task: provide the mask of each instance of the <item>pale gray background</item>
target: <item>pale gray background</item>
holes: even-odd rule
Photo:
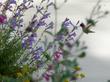
[[[110,79],[110,15],[108,15],[108,16],[101,20],[94,29],[96,33],[92,34],[86,35],[83,36],[82,40],[85,40],[88,47],[87,53],[88,53],[86,58],[84,59],[79,60],[80,63],[83,69],[83,70],[86,74],[86,78],[82,79],[84,80],[79,80],[79,82],[107,82],[108,79]],[[68,17],[72,19],[73,20],[79,20],[83,21],[84,18],[88,17],[93,7],[97,1],[98,0],[68,0],[68,3],[59,10],[59,16],[58,18],[59,22],[65,18],[66,17]],[[103,0],[103,1],[102,5],[103,9],[108,10],[110,11],[110,0]],[[56,0],[59,2],[59,6],[63,0]]]

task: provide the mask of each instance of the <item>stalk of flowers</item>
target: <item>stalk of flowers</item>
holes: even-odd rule
[[[40,42],[46,30],[47,31],[49,29],[53,28],[53,22],[47,23],[45,22],[47,18],[48,19],[49,16],[51,15],[47,12],[47,9],[48,9],[48,4],[47,4],[46,10],[43,7],[41,7],[42,8],[37,10],[37,13],[39,13],[42,14],[42,17],[39,20],[38,19],[36,19],[37,16],[35,17],[35,14],[34,17],[32,19],[31,23],[32,23],[32,27],[30,23],[30,26],[27,27],[26,29],[26,31],[28,31],[29,33],[31,33],[31,34],[36,34],[37,31],[40,27],[46,27],[43,32],[41,33],[41,36],[36,41],[33,40],[35,42],[27,41],[27,40],[29,40],[29,34],[28,37],[26,36],[27,37],[27,40],[26,41],[24,41],[23,45],[25,44],[26,45],[28,44],[28,42],[31,43],[28,45],[32,51],[32,53],[36,52],[37,51],[37,47],[36,46],[42,42]],[[44,12],[41,11],[45,10]],[[31,37],[31,40],[32,40],[32,37]],[[32,44],[35,44],[32,46]],[[32,60],[34,62],[34,60]],[[36,23],[34,24],[34,23]],[[40,8],[40,7],[39,7]],[[34,37],[33,37],[34,38]],[[24,47],[24,46],[23,47]],[[35,60],[36,61],[36,60]],[[32,63],[31,63],[32,64]]]
[[[82,58],[83,56],[84,58],[85,54],[84,52],[79,54],[75,58],[74,54],[70,53],[73,48],[74,47],[78,48],[80,46],[79,39],[80,38],[76,38],[78,34],[76,31],[79,29],[77,28],[82,28],[83,32],[87,33],[91,32],[89,27],[93,26],[93,20],[91,23],[91,20],[87,21],[87,24],[81,23],[79,23],[79,22],[75,24],[70,21],[70,19],[66,18],[63,22],[61,26],[61,29],[55,34],[52,33],[51,30],[52,31],[54,26],[54,22],[53,21],[49,21],[51,17],[51,13],[49,12],[49,8],[54,6],[55,7],[57,6],[52,2],[49,0],[41,0],[40,4],[35,6],[33,6],[33,0],[24,0],[19,4],[17,4],[17,0],[8,0],[1,6],[3,6],[2,13],[0,16],[0,24],[4,29],[6,25],[10,30],[11,28],[11,32],[9,32],[9,35],[14,36],[14,37],[9,38],[9,40],[12,39],[11,41],[15,40],[14,43],[21,43],[19,44],[12,44],[13,46],[17,45],[21,47],[20,48],[17,48],[16,51],[23,51],[18,53],[18,54],[22,54],[15,60],[13,66],[18,66],[18,69],[15,69],[15,74],[17,70],[17,78],[21,78],[26,77],[24,76],[30,77],[30,74],[32,74],[33,70],[39,71],[44,69],[46,71],[41,74],[42,76],[37,79],[40,82],[40,80],[44,79],[48,82],[48,81],[52,80],[52,82],[64,82],[75,81],[80,78],[83,78],[85,74],[79,73],[81,69],[77,61],[77,58],[78,57]],[[34,14],[27,27],[25,27],[25,31],[21,29],[24,28],[24,21],[23,16],[24,18],[24,13],[31,8],[35,8],[34,7],[36,8],[35,14]],[[6,12],[8,11],[12,12],[12,16],[8,18],[6,15]],[[55,37],[56,38],[52,41],[47,41],[49,35],[51,35],[51,37]],[[54,44],[56,45],[56,49],[53,53],[52,51],[53,47],[54,49]],[[82,46],[80,50],[84,50],[86,46]],[[73,58],[72,60],[68,58],[71,54]],[[39,33],[40,28],[41,29],[43,30],[42,33]],[[43,3],[46,3],[45,8],[43,4]],[[15,5],[14,10],[13,9],[13,4]],[[44,38],[46,36],[48,37],[45,40]],[[16,55],[16,53],[14,54],[13,52],[13,55]]]
[[[44,52],[46,53],[46,57],[49,56],[46,51],[48,50],[46,50],[42,51],[42,48],[38,48],[37,46],[39,41],[40,42],[44,32],[48,30],[48,29],[53,27],[53,23],[51,21],[49,24],[45,23],[45,19],[47,19],[48,18],[50,14],[46,12],[48,11],[47,10],[50,5],[51,4],[47,4],[46,10],[40,5],[41,6],[36,6],[37,8],[37,12],[33,17],[28,27],[27,27],[25,32],[24,33],[18,30],[22,27],[21,23],[23,22],[22,15],[23,17],[23,12],[26,12],[24,11],[30,7],[26,7],[26,5],[24,5],[28,2],[24,1],[24,3],[19,5],[16,10],[17,11],[13,11],[15,12],[14,16],[11,17],[9,21],[10,25],[11,28],[14,29],[17,34],[20,33],[21,33],[22,45],[24,49],[25,47],[25,50],[29,50],[31,51],[23,55],[23,59],[20,59],[20,63],[24,63],[22,61],[26,58],[33,57],[25,61],[26,63],[28,60],[29,64],[30,65],[31,65],[35,63],[37,63],[38,64],[37,66],[38,68],[40,64],[41,67],[41,63],[45,61],[40,60],[40,57],[42,57],[42,54],[44,58]],[[64,42],[66,41],[67,42],[70,40],[74,39],[75,35],[76,34],[71,32],[73,32],[75,27],[71,22],[69,19],[66,19],[63,23],[61,30],[55,35],[56,37],[61,36],[68,37],[65,39],[61,38],[65,41]],[[40,38],[39,38],[37,42],[36,42],[35,38],[38,37],[35,35],[37,35],[36,33],[39,28],[43,26],[47,27],[46,28],[43,33],[42,33]],[[54,55],[51,56],[54,56],[53,62],[56,61],[56,62],[60,60],[59,59],[63,56],[59,54],[62,52],[56,51]],[[73,29],[69,34],[68,32],[68,28],[66,28],[70,25],[72,25]],[[38,21],[37,16],[37,15],[39,12],[42,16]],[[61,39],[56,39],[56,41],[60,42]],[[47,58],[46,62],[48,60]],[[37,64],[33,65],[35,66]],[[14,3],[15,5],[15,0]],[[44,9],[44,13],[43,11]],[[63,45],[65,45],[64,43]],[[55,68],[54,70],[56,70]],[[31,54],[33,55],[30,55]]]
[[[57,46],[59,47],[59,50],[54,52],[52,63],[53,61],[52,67],[53,65],[53,70],[52,68],[53,72],[50,74],[47,73],[51,71],[51,70],[46,71],[46,75],[44,72],[44,77],[47,81],[48,82],[51,78],[52,80],[52,82],[55,81],[56,78],[58,79],[56,81],[62,81],[60,82],[64,81],[65,78],[69,78],[71,80],[77,80],[75,79],[71,79],[72,77],[70,76],[72,76],[76,73],[75,70],[71,69],[77,66],[77,65],[78,64],[73,61],[75,60],[69,61],[67,56],[70,54],[66,54],[66,58],[64,58],[64,49],[62,45],[60,45],[61,44],[61,41],[62,41],[62,44],[65,45],[66,45],[66,42],[65,41],[69,41],[68,42],[71,40],[73,40],[71,39],[67,39],[73,37],[73,39],[75,38],[76,36],[74,34],[70,36],[71,33],[72,32],[75,30],[77,30],[73,28],[75,27],[76,28],[77,26],[72,23],[69,19],[66,19],[63,23],[63,25],[66,25],[66,26],[61,28],[61,30],[57,33],[59,34],[54,35],[56,36],[60,35],[60,34],[66,37],[67,35],[67,38],[62,38],[64,37],[60,38],[56,38],[56,41],[60,44],[58,44],[56,44],[60,46]],[[66,32],[65,31],[69,31],[67,29],[69,28],[67,26],[72,27],[72,29],[73,27],[72,31],[71,30],[69,34],[69,32],[66,33],[68,34],[62,34]],[[66,71],[70,73],[71,74],[67,75],[64,79],[63,76],[64,74],[61,73],[65,72],[66,72]],[[65,64],[67,62],[69,62],[67,63],[72,65],[72,66]],[[61,31],[63,29],[62,28],[67,30],[63,31],[65,30]],[[55,67],[58,66],[57,68]],[[72,41],[74,42],[74,40]],[[64,44],[63,42],[64,41]]]
[[[6,74],[10,76],[13,76],[14,72],[16,73],[17,70],[20,70],[21,67],[19,65],[19,68],[17,62],[22,55],[19,55],[24,53],[24,51],[21,47],[21,40],[18,34],[21,33],[17,30],[19,29],[14,29],[18,27],[18,28],[21,27],[22,20],[22,16],[21,13],[23,9],[21,9],[21,11],[19,7],[26,7],[24,6],[25,4],[26,3],[22,3],[22,5],[20,4],[19,6],[15,11],[13,11],[11,10],[12,6],[12,4],[16,4],[16,0],[8,0],[3,4],[1,3],[3,7],[2,12],[2,14],[0,16],[0,30],[2,30],[1,34],[0,35],[1,40],[0,49],[0,58],[1,62],[0,65],[3,67],[0,67],[0,73],[4,75],[6,75]],[[9,11],[14,13],[14,17],[13,14],[11,18],[8,18],[6,12]],[[28,9],[28,7],[30,7],[28,4],[27,8]],[[10,51],[10,55],[8,55],[9,53]],[[29,2],[30,4],[30,1],[26,1]],[[6,60],[3,59],[6,58]],[[5,69],[6,67],[7,69],[7,70]],[[25,9],[27,9],[25,8],[23,8]],[[19,11],[19,14],[18,12]]]
[[[20,34],[21,38],[20,36],[20,39],[23,39],[22,44],[23,48],[25,48],[25,50],[31,49],[31,52],[30,52],[26,54],[24,54],[23,59],[24,59],[31,54],[35,53],[37,50],[37,46],[36,48],[37,44],[36,43],[36,47],[35,45],[33,49],[33,44],[34,42],[38,43],[38,41],[39,43],[41,36],[37,42],[36,42],[34,38],[38,37],[36,36],[36,32],[39,27],[45,26],[48,27],[44,30],[46,31],[46,29],[52,28],[53,24],[51,21],[49,24],[46,24],[44,20],[47,19],[50,14],[47,12],[48,7],[51,5],[50,3],[48,4],[47,5],[46,11],[43,7],[42,6],[41,9],[37,9],[37,15],[38,13],[42,14],[42,16],[39,20],[39,22],[36,18],[34,14],[32,21],[31,20],[31,24],[29,24],[29,27],[25,30],[27,31],[23,33],[22,31],[19,31],[22,26],[20,25],[23,21],[22,17],[23,15],[24,10],[22,9],[29,9],[24,5],[29,1],[22,3],[17,7],[16,11],[13,12],[15,12],[14,17],[13,15],[11,19],[10,17],[9,23],[8,21],[10,27],[17,33],[15,34]],[[40,10],[44,9],[45,11],[43,12]],[[20,64],[22,61],[24,60],[20,60]],[[41,7],[39,7],[37,7],[39,8]],[[26,61],[27,63],[27,60]]]

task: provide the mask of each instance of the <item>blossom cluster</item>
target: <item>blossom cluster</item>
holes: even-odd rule
[[[37,71],[42,70],[42,73],[41,73],[37,75],[42,75],[38,77],[37,76],[35,80],[39,82],[43,80],[45,80],[45,82],[51,82],[49,81],[56,82],[66,82],[75,81],[78,79],[84,78],[85,76],[84,74],[79,71],[81,71],[81,67],[79,65],[77,61],[77,58],[82,58],[86,55],[84,51],[86,48],[84,44],[81,48],[81,44],[78,39],[82,34],[83,32],[88,33],[93,32],[89,30],[92,25],[93,27],[93,23],[90,21],[95,22],[91,19],[87,19],[87,24],[85,24],[79,21],[77,23],[73,23],[69,18],[65,18],[65,19],[62,23],[60,28],[58,32],[54,33],[53,32],[54,29],[57,28],[53,19],[52,18],[52,12],[48,9],[52,8],[54,9],[56,5],[52,0],[42,0],[36,5],[34,5],[34,1],[32,0],[7,0],[4,2],[0,2],[0,11],[1,9],[0,18],[0,30],[12,29],[10,34],[10,30],[7,36],[9,36],[9,40],[8,42],[11,42],[13,40],[16,40],[15,43],[21,43],[16,46],[21,46],[20,53],[19,53],[17,58],[13,65],[13,66],[17,66],[18,68],[14,74],[16,74],[17,75],[13,77],[20,78],[24,76],[32,76],[33,71]],[[25,21],[25,13],[30,9],[34,9],[33,15],[27,25],[27,26],[24,25]],[[76,53],[71,51],[76,47],[79,51],[77,52],[82,52],[80,53]],[[80,29],[82,33],[77,32]],[[0,45],[0,49],[5,49],[3,48]],[[11,16],[7,16],[10,12]],[[17,48],[16,52],[20,50]],[[22,55],[18,56],[20,55],[22,50]],[[16,56],[16,53],[12,55]],[[13,41],[13,46],[15,46]],[[10,36],[14,36],[12,37],[10,37]]]

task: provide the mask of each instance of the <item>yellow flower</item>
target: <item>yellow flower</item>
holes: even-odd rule
[[[30,80],[26,80],[23,82],[30,82]]]
[[[79,77],[80,79],[80,74],[75,74],[74,77],[78,79]]]
[[[80,73],[80,77],[83,78],[85,77],[85,74],[84,73]]]
[[[64,82],[69,82],[69,80],[67,79],[65,79]]]
[[[18,79],[20,77],[23,77],[22,73],[18,72],[17,75]]]
[[[73,68],[77,71],[81,70],[80,66],[76,66]]]
[[[85,77],[85,74],[83,73],[78,73],[74,75],[77,79],[80,79]]]

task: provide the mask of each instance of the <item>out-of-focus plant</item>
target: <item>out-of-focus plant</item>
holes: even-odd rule
[[[1,25],[0,32],[0,73],[4,75],[7,74],[12,75],[16,70],[14,69],[18,68],[18,67],[15,62],[17,62],[17,61],[22,54],[24,50],[23,51],[21,44],[20,46],[21,42],[21,41],[18,36],[15,35],[13,36],[14,31],[8,27],[6,25],[5,28],[2,26]]]
[[[90,28],[91,27],[96,26],[94,25],[98,22],[97,18],[98,19],[108,14],[108,12],[103,12],[103,14],[99,15],[100,8],[99,4],[100,0],[94,8],[91,14],[90,18],[86,19],[87,23],[86,24],[77,22],[76,24],[71,21],[71,20],[67,18],[62,22],[61,27],[58,32],[56,29],[57,27],[57,9],[61,8],[62,7],[57,7],[56,2],[56,1],[46,0],[37,1],[40,2],[36,5],[33,5],[34,0],[7,0],[3,3],[1,2],[0,6],[1,10],[0,19],[0,81],[7,82],[13,82],[11,81],[20,82],[29,82],[32,80],[32,74],[35,70],[37,74],[33,76],[33,77],[37,82],[41,82],[42,80],[55,82],[66,82],[75,81],[79,79],[83,78],[86,76],[81,72],[81,67],[80,67],[78,62],[77,61],[78,58],[82,58],[86,55],[85,51],[86,47],[85,44],[80,42],[79,40],[82,35],[82,33],[87,33],[87,34],[92,32]],[[24,17],[27,11],[32,8],[35,8],[35,12],[32,17],[27,26],[24,25]],[[51,8],[55,9],[55,23],[52,17],[52,12],[48,9],[52,9]],[[78,28],[79,29],[83,32],[81,33],[77,32]],[[65,3],[68,1],[66,0],[63,2]],[[95,15],[98,16],[94,19]],[[8,17],[8,14],[12,15]],[[74,53],[72,52],[74,49]]]

